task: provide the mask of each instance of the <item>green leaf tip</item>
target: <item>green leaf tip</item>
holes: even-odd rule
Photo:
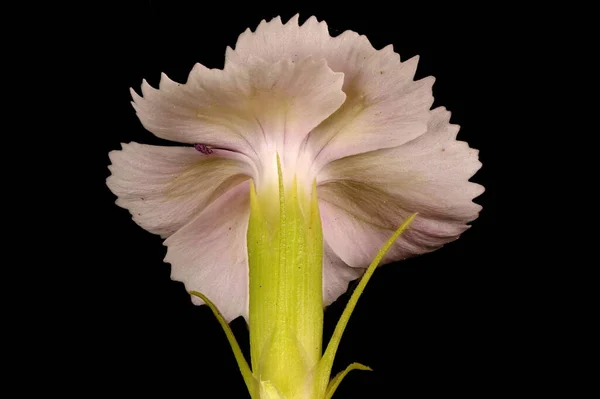
[[[344,378],[350,371],[355,370],[370,371],[374,371],[369,367],[355,362],[350,364],[346,369],[336,375],[330,382],[326,392],[325,399],[331,399],[336,390],[341,383]]]
[[[206,296],[199,292],[195,291],[190,291],[190,294],[202,299],[211,310],[223,329],[233,352],[239,368],[252,398],[258,397],[256,393],[258,389],[256,381],[236,339],[229,325],[215,305]]]

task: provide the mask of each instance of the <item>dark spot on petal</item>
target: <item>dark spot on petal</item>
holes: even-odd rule
[[[381,74],[384,74],[384,71],[382,70],[378,72]]]
[[[213,152],[213,150],[206,145],[204,144],[199,143],[194,145],[195,150],[196,150],[206,155],[212,154]]]
[[[441,151],[444,152],[445,150],[445,148],[442,148]]]

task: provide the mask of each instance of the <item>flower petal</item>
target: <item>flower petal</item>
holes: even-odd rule
[[[173,141],[192,144],[200,143],[252,154],[252,144],[248,142],[245,136],[256,134],[255,126],[242,116],[237,115],[234,95],[236,82],[233,74],[225,74],[219,70],[206,68],[200,64],[196,64],[189,76],[187,84],[180,84],[169,79],[165,73],[161,75],[159,89],[154,89],[144,80],[142,84],[142,98],[132,89],[133,105],[144,127],[159,137]]]
[[[232,64],[242,64],[251,62],[253,57],[257,57],[267,62],[275,62],[285,59],[297,61],[312,55],[316,58],[322,58],[321,53],[325,51],[324,44],[330,38],[325,21],[319,22],[314,16],[309,18],[303,25],[299,26],[299,15],[297,14],[290,19],[286,24],[282,24],[281,17],[277,16],[267,23],[264,19],[253,33],[249,28],[238,37],[234,50],[228,47],[226,53],[225,70]]]
[[[342,91],[343,75],[331,71],[324,60],[318,61],[308,58],[298,62],[286,60],[270,64],[255,58],[250,63],[230,66],[225,70],[208,69],[199,64],[194,67],[185,86],[174,82],[163,74],[159,90],[153,89],[145,81],[142,86],[143,98],[133,92],[134,106],[143,125],[159,137],[180,142],[208,144],[215,147],[231,149],[243,153],[255,161],[258,166],[264,158],[274,159],[275,150],[285,155],[288,146],[297,148],[311,130],[338,109],[345,99],[345,95]]]
[[[319,59],[326,59],[330,68],[345,75],[343,89],[348,98],[339,110],[311,133],[306,145],[308,157],[317,158],[313,166],[316,171],[329,162],[346,156],[401,145],[425,133],[429,110],[433,102],[432,89],[433,77],[413,81],[418,58],[414,58],[402,63],[398,54],[394,53],[392,45],[378,51],[374,49],[366,37],[349,30],[334,38],[330,36],[325,22],[319,22],[312,16],[300,27],[297,15],[284,25],[278,17],[269,22],[262,21],[254,33],[248,30],[239,37],[235,50],[228,49],[226,56],[226,69],[231,65],[253,62],[254,56],[271,63],[282,59],[299,60],[309,56]]]
[[[190,221],[219,196],[242,181],[255,175],[250,163],[243,155],[223,150],[216,150],[210,155],[203,154],[190,147],[165,147],[131,143],[122,145],[122,151],[112,151],[109,156],[112,163],[109,167],[112,174],[107,180],[107,185],[118,198],[116,204],[129,210],[135,222],[148,231],[166,238]]]
[[[184,283],[187,291],[198,291],[211,300],[217,307],[228,322],[241,315],[247,319],[248,311],[248,266],[246,238],[250,209],[249,202],[249,182],[243,182],[221,196],[207,207],[198,217],[171,236],[164,243],[168,248],[165,261],[172,265],[171,278]],[[192,299],[195,304],[203,304],[202,300],[193,295]]]
[[[438,108],[432,111],[427,133],[405,145],[396,148],[375,151],[338,160],[328,165],[319,176],[318,187],[325,240],[342,260],[351,266],[366,267],[395,228],[416,211],[418,215],[407,232],[401,236],[385,257],[385,262],[395,261],[414,255],[432,251],[455,239],[468,228],[466,224],[477,217],[481,207],[471,201],[483,192],[483,187],[467,181],[480,167],[477,150],[470,149],[466,142],[456,141],[458,126],[449,124],[450,113],[443,108]]]
[[[364,269],[350,267],[343,262],[330,247],[327,243],[324,243],[323,264],[323,302],[324,306],[327,306],[334,302],[339,296],[347,292],[349,282],[358,278],[364,273]]]

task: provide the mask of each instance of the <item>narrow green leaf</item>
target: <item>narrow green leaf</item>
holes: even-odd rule
[[[348,366],[345,370],[337,374],[331,381],[327,389],[325,399],[331,399],[331,398],[342,381],[343,379],[350,371],[354,370],[373,371],[370,367],[354,362]]]
[[[368,268],[354,291],[345,308],[338,322],[324,354],[319,364],[319,369],[317,377],[318,390],[323,389],[327,385],[334,359],[344,331],[360,297],[378,265],[387,252],[396,240],[406,229],[417,215],[415,212],[401,225],[380,250]]]
[[[217,319],[224,331],[231,347],[240,370],[250,394],[252,398],[257,398],[257,383],[236,339],[229,325],[215,305],[204,295],[196,291],[191,291],[190,294],[201,298],[211,310]]]

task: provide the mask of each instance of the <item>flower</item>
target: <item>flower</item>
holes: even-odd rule
[[[176,148],[129,143],[110,153],[112,173],[106,184],[118,196],[117,204],[129,210],[139,226],[166,239],[167,260],[172,266],[172,279],[183,282],[197,304],[207,303],[224,328],[252,397],[329,398],[349,370],[369,368],[355,362],[330,382],[329,376],[341,335],[361,293],[377,265],[429,252],[459,237],[482,208],[472,201],[484,188],[468,180],[479,169],[478,152],[456,138],[459,128],[449,123],[451,114],[442,107],[431,110],[433,77],[413,81],[418,57],[402,62],[391,46],[376,51],[365,37],[349,31],[332,39],[325,24],[311,17],[300,27],[297,15],[284,25],[279,18],[260,24],[254,33],[248,30],[239,37],[235,50],[227,48],[224,70],[206,68],[196,63],[185,85],[173,82],[163,73],[158,90],[142,83],[142,97],[132,90],[133,105],[143,125],[160,138],[187,144]],[[323,308],[347,290],[348,282],[366,273],[351,298],[323,355],[322,348]],[[249,323],[252,367],[248,366],[226,322],[243,315]]]
[[[248,319],[249,276],[247,234],[250,215],[250,191],[253,184],[260,199],[277,201],[279,155],[283,182],[286,189],[296,184],[301,212],[309,210],[315,181],[323,234],[323,305],[328,305],[347,290],[348,282],[359,277],[398,226],[416,211],[419,215],[408,230],[394,243],[382,262],[387,263],[435,250],[460,236],[482,208],[472,200],[483,192],[483,186],[468,181],[480,167],[478,152],[456,138],[459,127],[450,123],[450,113],[442,107],[431,110],[433,77],[413,81],[418,57],[402,62],[391,46],[376,51],[366,38],[348,30],[337,37],[330,37],[326,24],[312,17],[300,26],[297,15],[284,25],[279,17],[259,25],[255,32],[248,30],[240,36],[234,49],[227,48],[224,70],[195,65],[186,84],[176,83],[163,74],[158,90],[143,82],[141,96],[132,90],[133,105],[143,126],[160,138],[187,144],[176,148],[129,143],[110,153],[111,167],[107,185],[118,198],[116,204],[130,211],[135,222],[150,232],[162,236],[168,249],[165,260],[172,265],[172,279],[184,282],[187,290],[201,292],[217,305],[228,322],[241,315]],[[194,303],[204,303],[194,296]]]

